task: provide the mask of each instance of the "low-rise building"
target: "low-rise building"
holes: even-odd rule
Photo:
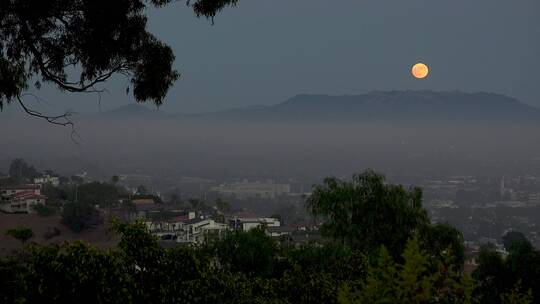
[[[41,194],[41,187],[40,185],[32,184],[27,184],[23,185],[4,185],[0,186],[0,196],[10,195],[12,194],[31,191],[35,194]]]
[[[0,210],[9,213],[34,213],[34,206],[40,204],[45,204],[47,197],[41,194],[41,187],[38,185],[9,185],[9,186],[0,186]]]
[[[275,218],[244,218],[236,217],[229,220],[229,226],[235,230],[248,231],[254,228],[263,227],[280,227],[280,221]]]
[[[215,220],[207,218],[206,219],[196,218],[191,220],[184,222],[183,230],[183,234],[177,239],[177,242],[196,244],[202,244],[209,237],[218,237],[224,234],[229,228],[227,224],[216,222]]]

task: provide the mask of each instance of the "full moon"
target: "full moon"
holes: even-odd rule
[[[412,74],[415,78],[420,79],[426,78],[427,77],[429,73],[429,69],[427,65],[422,63],[416,63],[412,68]]]

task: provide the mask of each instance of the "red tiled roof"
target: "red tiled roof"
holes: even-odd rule
[[[8,199],[21,200],[38,198],[39,199],[45,199],[46,197],[47,196],[35,194],[33,191],[23,191],[25,192],[21,192],[13,194],[8,196]]]
[[[5,196],[8,198],[16,198],[25,196],[34,194],[34,191],[28,190],[24,191],[18,192],[16,193],[12,193],[12,194]]]

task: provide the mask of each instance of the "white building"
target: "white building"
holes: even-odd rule
[[[232,229],[237,230],[248,231],[254,228],[263,227],[280,227],[280,221],[275,218],[234,218],[229,220],[229,224]]]
[[[179,243],[192,244],[203,244],[207,238],[211,236],[220,236],[230,229],[227,224],[216,222],[215,220],[207,218],[182,218],[179,217],[164,221],[146,221],[145,223],[149,231],[153,234],[164,240],[174,240]]]
[[[202,244],[210,236],[220,236],[225,233],[229,228],[227,224],[219,223],[211,219],[193,219],[188,221],[184,222],[183,233],[182,235],[178,237],[177,242],[197,244]]]
[[[49,184],[56,187],[60,185],[59,177],[55,176],[45,175],[44,176],[36,178],[34,178],[34,183],[40,185]]]

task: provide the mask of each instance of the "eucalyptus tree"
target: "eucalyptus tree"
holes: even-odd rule
[[[181,74],[172,67],[175,57],[171,48],[147,31],[147,7],[162,7],[174,1],[172,0],[0,0],[0,109],[13,102],[18,102],[28,114],[43,118],[54,124],[70,125],[69,112],[56,116],[49,116],[29,108],[24,101],[25,93],[33,81],[36,88],[40,88],[43,82],[51,83],[62,91],[83,93],[104,91],[101,85],[115,75],[123,75],[130,81],[126,91],[131,91],[138,102],[150,101],[157,105],[161,105],[169,89]],[[238,0],[188,0],[187,5],[192,8],[196,16],[201,17],[212,18],[225,7],[236,4]]]

